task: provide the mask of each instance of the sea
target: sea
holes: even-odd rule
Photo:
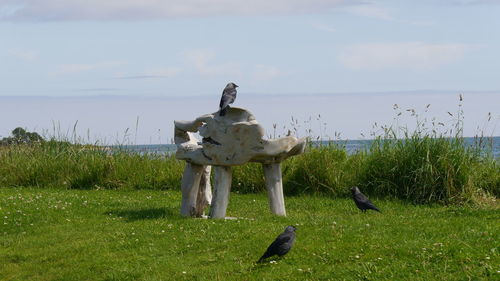
[[[113,150],[120,149],[134,153],[145,154],[154,154],[167,155],[175,153],[176,149],[176,144],[145,144],[143,145],[130,145],[110,146],[109,148]],[[327,145],[332,142],[336,144],[344,146],[348,153],[352,153],[369,148],[373,141],[374,140],[336,140],[334,141],[317,141],[313,142],[313,145],[318,146],[323,145]],[[494,158],[500,160],[500,136],[495,137],[488,137],[483,139],[484,145],[484,149],[485,154],[492,154]],[[466,146],[473,146],[477,141],[477,139],[473,137],[465,137],[464,142]]]

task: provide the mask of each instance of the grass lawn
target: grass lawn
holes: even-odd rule
[[[410,205],[397,201],[372,200],[384,212],[361,214],[350,200],[303,196],[286,198],[288,217],[277,217],[270,215],[265,194],[232,195],[227,215],[239,218],[235,220],[184,219],[179,216],[180,192],[172,191],[63,190],[19,188],[0,188],[0,280],[500,280],[500,210],[496,208],[481,208]],[[288,225],[297,225],[297,240],[291,252],[281,259],[263,264],[254,264],[273,240]]]

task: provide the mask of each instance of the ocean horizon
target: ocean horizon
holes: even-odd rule
[[[124,145],[116,145],[104,146],[113,149],[123,149],[134,153],[147,154],[163,154],[168,155],[176,152],[177,148],[175,144],[128,144]],[[339,145],[344,146],[347,152],[351,154],[364,149],[368,149],[374,140],[370,139],[371,140],[331,140],[313,141],[313,145],[318,146],[333,143]],[[483,151],[486,153],[491,153],[495,159],[500,159],[500,136],[493,137],[483,137]],[[473,146],[478,141],[478,137],[464,137],[465,145],[468,146]]]

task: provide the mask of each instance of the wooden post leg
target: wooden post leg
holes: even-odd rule
[[[204,209],[208,206],[210,205],[212,198],[212,193],[210,181],[211,167],[212,166],[204,166],[204,168],[200,181],[197,197],[196,201],[196,205],[195,216],[198,217],[202,217],[204,213]]]
[[[225,218],[226,214],[226,210],[228,205],[229,199],[230,190],[232,178],[232,172],[231,167],[227,166],[214,166],[214,193],[210,210],[209,216],[212,218]]]
[[[186,164],[181,184],[182,198],[181,208],[180,212],[182,216],[196,216],[196,210],[197,196],[200,184],[201,177],[205,168],[205,166],[188,163]]]
[[[286,216],[286,213],[284,200],[282,178],[281,167],[280,163],[274,163],[272,164],[263,164],[263,168],[264,172],[270,207],[272,213],[281,216]]]

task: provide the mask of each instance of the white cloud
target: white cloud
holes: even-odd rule
[[[255,66],[253,77],[256,80],[271,80],[283,75],[283,74],[276,66],[264,65],[260,64]]]
[[[31,62],[37,59],[38,57],[38,52],[33,50],[21,49],[10,49],[12,50],[8,50],[8,54],[21,60]]]
[[[369,70],[392,69],[403,69],[424,70],[431,69],[460,60],[471,47],[471,45],[456,43],[436,44],[421,42],[403,42],[399,43],[371,43],[355,45],[349,47],[342,53],[338,56],[338,60],[347,67],[352,69]]]
[[[154,68],[147,70],[140,74],[134,75],[127,75],[121,74],[116,76],[115,78],[118,79],[144,79],[165,78],[174,77],[182,71],[182,69],[175,67],[164,67],[160,68]]]
[[[394,20],[392,13],[390,9],[372,4],[365,4],[367,5],[362,5],[350,7],[349,10],[352,13],[360,16],[369,17],[375,18],[383,20]]]
[[[104,61],[106,62],[102,62],[91,64],[66,64],[58,65],[55,71],[51,74],[56,75],[61,75],[75,73],[90,71],[101,69],[112,68],[123,65],[128,63],[121,61]]]
[[[452,3],[452,4],[459,5],[474,5],[491,4],[500,4],[500,0],[453,0]]]
[[[349,1],[343,0],[250,0],[154,0],[73,0],[69,1],[57,0],[0,0],[0,14],[0,20],[24,20],[28,21],[47,20],[142,20],[166,18],[214,16],[225,15],[262,15],[319,13],[327,11]]]
[[[372,18],[384,21],[407,24],[423,26],[435,24],[433,22],[427,21],[407,19],[401,19],[393,15],[397,13],[396,9],[386,7],[379,4],[375,2],[366,2],[359,5],[355,5],[347,7],[347,11],[354,15],[365,17]]]
[[[8,3],[11,2],[15,2],[13,1],[8,1],[0,0],[0,20],[4,18],[7,18],[13,15],[17,12],[22,8],[22,6],[14,4],[15,3]]]
[[[313,23],[309,25],[318,30],[329,32],[336,32],[336,30],[335,28],[325,24],[319,23]]]
[[[176,67],[164,67],[162,68],[153,68],[149,70],[146,71],[146,74],[149,75],[156,76],[171,77],[176,75],[180,73],[181,71],[181,69]]]
[[[195,71],[199,75],[205,78],[221,77],[228,78],[231,80],[246,80],[246,79],[257,82],[272,80],[285,74],[277,67],[272,65],[258,63],[254,65],[250,65],[246,63],[227,61],[218,61],[216,58],[216,54],[212,51],[204,49],[198,49],[185,52],[183,53],[189,64]]]
[[[189,62],[201,76],[210,77],[223,75],[232,77],[241,75],[241,68],[239,64],[233,62],[215,63],[213,59],[215,58],[215,53],[211,51],[207,50],[197,49],[199,50],[192,50],[188,51],[184,54]]]

